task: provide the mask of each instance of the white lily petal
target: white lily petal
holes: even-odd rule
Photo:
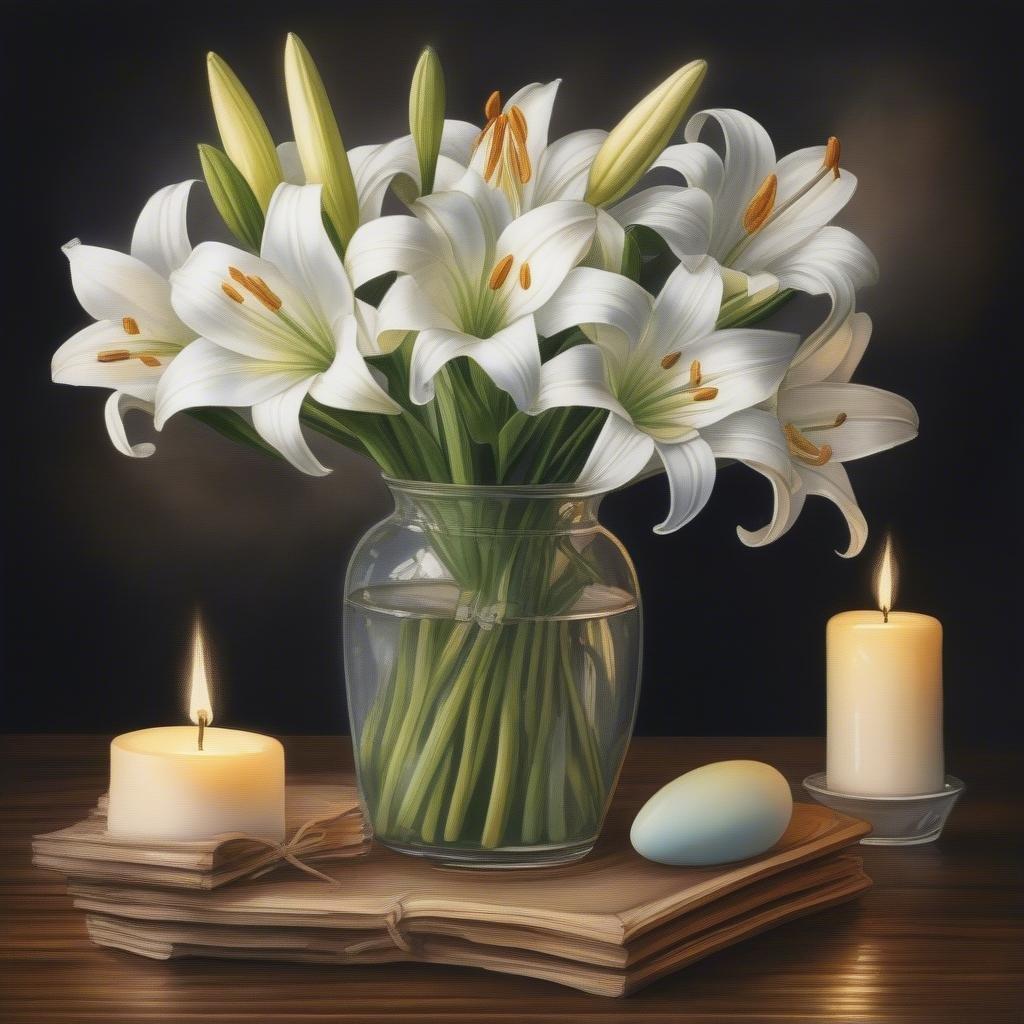
[[[288,388],[276,395],[253,405],[252,410],[253,426],[264,440],[282,454],[291,465],[308,475],[323,476],[332,472],[313,455],[302,433],[299,415],[313,378],[309,377],[297,381]]]
[[[589,457],[577,480],[581,488],[597,493],[612,491],[625,486],[644,472],[654,452],[654,443],[650,437],[640,431],[628,420],[613,414],[607,418],[604,426],[595,441]]]
[[[180,350],[179,345],[161,342],[143,335],[126,335],[122,323],[103,320],[92,324],[77,333],[60,346],[51,360],[51,376],[54,383],[110,388],[145,401],[154,400],[157,383],[170,362]],[[112,361],[99,361],[100,353],[131,352],[133,357]],[[135,353],[150,356],[144,363]]]
[[[582,262],[585,265],[617,274],[621,273],[625,246],[625,231],[621,224],[612,217],[608,211],[598,208],[597,213],[596,231],[589,251]]]
[[[466,173],[466,161],[461,162],[446,156],[442,152],[438,159],[435,170],[434,192],[453,190]],[[406,204],[411,206],[411,201]],[[473,128],[475,134],[477,129]]]
[[[867,521],[858,505],[847,473],[841,464],[833,461],[820,467],[798,466],[797,471],[801,479],[802,489],[799,495],[814,495],[824,497],[833,502],[841,511],[849,528],[850,539],[847,550],[835,552],[845,558],[854,557],[862,551],[868,536]]]
[[[394,184],[398,192],[411,202],[420,192],[418,160],[414,142],[410,134],[387,143],[357,147],[347,152],[358,198],[360,222],[365,223],[379,217],[388,189]]]
[[[205,338],[199,338],[188,346],[176,357],[162,377],[157,389],[155,418],[156,428],[160,431],[171,416],[186,409],[207,406],[236,407],[252,407],[283,392],[301,380],[309,380],[311,376],[308,368],[259,361],[224,348]]]
[[[513,106],[517,106],[523,113],[527,127],[527,151],[533,168],[537,168],[548,143],[550,120],[561,79],[556,79],[547,83],[533,83],[522,88],[510,97],[503,107],[506,114]]]
[[[725,167],[721,157],[706,143],[692,142],[684,144],[667,147],[653,163],[652,168],[664,167],[675,171],[684,177],[688,186],[702,190],[715,200],[721,191],[725,174]]]
[[[345,253],[345,264],[354,287],[390,272],[417,274],[444,258],[444,252],[430,228],[415,217],[404,215],[382,217],[363,225],[353,234]]]
[[[317,401],[333,408],[388,415],[400,414],[402,410],[381,385],[359,351],[357,322],[355,316],[349,316],[339,324],[336,332],[337,354],[333,363],[326,371],[314,378],[308,393]]]
[[[664,535],[675,531],[690,522],[703,508],[712,493],[716,475],[716,466],[714,456],[708,443],[695,433],[687,440],[671,444],[655,443],[655,448],[664,465],[670,488],[670,507],[666,519],[653,529],[655,533]]]
[[[415,216],[426,225],[437,239],[436,244],[448,266],[456,268],[467,281],[476,282],[491,269],[486,264],[493,249],[493,239],[488,237],[488,227],[480,213],[480,206],[468,192],[458,190],[436,193],[421,198],[414,205]],[[406,267],[394,267],[401,271]]]
[[[299,186],[282,183],[274,192],[268,208],[261,249],[261,257],[273,264],[316,308],[324,323],[331,324],[354,312],[354,293],[348,276],[323,226],[321,198],[322,184]]]
[[[725,142],[724,179],[715,203],[715,216],[709,252],[719,258],[724,258],[746,233],[742,223],[743,215],[751,199],[766,177],[775,170],[776,162],[774,147],[769,136],[762,126],[752,118],[738,110],[726,109],[713,109],[700,112],[691,117],[685,129],[686,142],[697,143],[701,131],[709,118],[716,120],[721,128]]]
[[[552,142],[543,152],[535,174],[524,190],[525,206],[531,208],[562,199],[583,200],[591,165],[608,133],[602,130],[594,129],[577,131]]]
[[[789,387],[829,380],[844,382],[849,380],[860,361],[870,339],[872,322],[866,313],[856,313],[841,323],[830,337],[824,338],[818,346],[812,349],[801,346],[787,372],[784,386]]]
[[[774,331],[740,328],[717,332],[683,347],[678,365],[681,371],[695,360],[700,363],[704,385],[719,389],[717,396],[708,401],[690,403],[686,408],[685,422],[695,428],[702,428],[731,414],[756,405],[772,397],[784,376],[799,339],[797,335]]]
[[[213,340],[219,345],[255,359],[303,361],[309,366],[326,365],[334,356],[329,332],[330,323],[281,273],[274,264],[237,248],[217,242],[205,242],[196,247],[186,264],[172,275],[172,300],[179,317],[197,334]],[[300,326],[302,333],[298,333],[230,274],[231,267],[245,275],[262,279],[282,302],[289,318]],[[238,302],[225,290],[225,285],[244,301]]]
[[[791,513],[791,493],[800,487],[799,478],[792,466],[786,441],[776,417],[767,411],[747,408],[701,430],[701,435],[707,442],[716,458],[728,458],[740,461],[765,477],[771,485],[773,493],[773,510],[769,523],[753,532],[737,526],[737,535],[744,545],[755,547],[766,545],[781,537],[792,524]]]
[[[623,226],[644,225],[657,232],[677,257],[702,255],[708,252],[712,225],[712,199],[707,193],[699,189],[663,185],[649,188],[625,199],[610,209],[609,213]]]
[[[530,412],[535,413],[558,407],[572,407],[577,406],[606,409],[629,421],[629,415],[610,391],[607,380],[603,353],[596,345],[582,344],[573,347],[549,360],[541,366],[539,389]]]
[[[644,343],[651,345],[656,353],[668,353],[681,350],[690,342],[707,337],[713,330],[720,310],[723,285],[718,266],[714,260],[705,259],[693,271],[681,264],[671,274],[654,302],[651,326]]]
[[[492,253],[499,234],[513,220],[513,214],[507,198],[501,190],[490,187],[475,170],[466,170],[453,187],[452,190],[470,198],[486,242],[487,252]]]
[[[473,146],[479,133],[479,128],[471,123],[455,119],[446,119],[443,126],[440,150],[440,156],[460,165],[464,168],[469,167]]]
[[[186,341],[192,336],[175,314],[170,302],[170,287],[167,281],[146,263],[129,255],[109,249],[83,244],[74,239],[62,248],[70,263],[73,289],[82,307],[93,319],[119,321],[125,317],[134,318],[147,335],[169,341]]]
[[[846,462],[888,450],[917,436],[919,422],[915,408],[907,399],[893,393],[865,385],[826,382],[786,388],[779,392],[778,417],[784,423],[794,423],[813,444],[829,444],[835,461]],[[814,429],[815,425],[832,424],[840,413],[845,414],[844,423],[827,429]]]
[[[147,201],[136,223],[131,244],[131,255],[145,263],[164,278],[184,263],[192,251],[187,228],[187,208],[190,192],[195,180],[189,180],[162,188]]]
[[[306,179],[297,145],[294,141],[287,141],[279,144],[276,148],[283,175],[283,180],[289,184],[298,185],[306,185]]]
[[[152,403],[115,391],[110,395],[105,404],[104,417],[109,437],[115,448],[124,455],[135,458],[147,458],[154,454],[156,449],[155,444],[148,442],[133,444],[129,442],[123,420],[126,412],[134,410],[145,412],[152,416],[155,408]]]
[[[636,345],[646,329],[654,302],[652,296],[638,284],[620,274],[579,266],[570,271],[556,293],[535,315],[539,333],[548,337],[574,326],[582,326],[593,341],[613,354],[614,358],[621,359]]]
[[[439,330],[423,330],[417,337],[414,345],[410,369],[410,397],[418,404],[425,404],[434,397],[433,377],[451,360],[461,356],[473,359],[499,388],[509,393],[519,410],[525,411],[530,408],[539,386],[540,364],[539,348],[533,316],[517,320],[490,338],[482,340],[455,332]]]
[[[398,347],[409,332],[436,329],[459,333],[455,320],[456,310],[449,306],[447,292],[439,292],[433,299],[425,295],[417,280],[409,276],[402,276],[397,279],[385,295],[377,311],[376,326],[376,345],[380,352],[387,353]]]
[[[534,209],[515,220],[503,231],[497,241],[495,252],[495,263],[510,255],[514,256],[512,267],[501,289],[505,303],[505,322],[511,322],[538,310],[548,301],[563,282],[571,269],[582,259],[590,247],[596,228],[597,217],[593,207],[581,201],[563,200]],[[523,286],[522,267],[529,264],[528,288]]]
[[[852,335],[842,359],[828,375],[827,379],[834,382],[841,383],[849,382],[863,357],[871,337],[873,325],[871,320],[867,313],[856,313],[848,321],[852,329]]]
[[[854,312],[857,289],[876,282],[878,273],[877,262],[862,241],[845,229],[829,226],[820,230],[804,245],[787,254],[775,269],[782,287],[791,288],[811,294],[827,294],[831,300],[831,310],[825,321],[804,341],[800,351],[804,355],[817,351]]]

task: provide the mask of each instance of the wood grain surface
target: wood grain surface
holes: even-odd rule
[[[106,786],[106,736],[15,736],[0,740],[0,1020],[20,1024],[126,1022],[284,1022],[300,1024],[329,1021],[536,1022],[828,1022],[995,1022],[1024,1020],[1024,906],[1022,876],[1024,821],[1019,794],[1024,756],[989,751],[952,753],[948,765],[969,787],[938,844],[908,848],[861,847],[874,888],[850,904],[796,921],[724,951],[621,1001],[573,992],[548,983],[469,970],[411,965],[352,968],[205,961],[155,962],[95,947],[88,941],[83,915],[72,908],[61,877],[31,867],[29,837],[81,818]],[[700,764],[733,756],[772,762],[795,784],[824,763],[823,743],[808,738],[638,738],[633,743],[612,813],[620,826],[665,780]],[[296,737],[286,741],[290,769],[326,780],[352,764],[348,738]]]

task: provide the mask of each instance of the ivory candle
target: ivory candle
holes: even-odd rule
[[[203,839],[230,832],[241,832],[275,842],[284,840],[284,753],[281,744],[274,738],[250,732],[208,727],[213,718],[208,688],[204,639],[198,621],[194,632],[190,714],[195,725],[144,729],[116,737],[111,745],[108,827],[110,834],[178,841]]]
[[[888,542],[878,576],[880,611],[851,611],[832,616],[827,625],[827,786],[832,791],[861,795],[892,796],[941,792],[944,782],[942,707],[942,625],[936,618],[925,614],[890,611],[896,575]]]

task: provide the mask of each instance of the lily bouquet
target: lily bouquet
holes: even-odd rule
[[[447,119],[443,73],[435,52],[424,50],[412,76],[408,136],[346,150],[315,62],[294,34],[285,45],[285,76],[294,140],[277,144],[243,85],[219,56],[207,61],[220,146],[198,147],[205,185],[234,242],[189,240],[185,211],[196,181],[168,185],[148,200],[126,254],[73,241],[65,246],[76,296],[95,322],[63,344],[52,359],[54,381],[107,388],[106,425],[114,445],[127,456],[149,457],[155,446],[128,440],[123,414],[137,408],[153,415],[157,429],[182,412],[315,476],[329,473],[303,434],[310,429],[377,461],[396,493],[397,526],[364,542],[353,560],[346,589],[348,688],[362,794],[378,836],[402,849],[458,858],[522,862],[532,850],[558,860],[586,851],[599,829],[635,714],[640,622],[635,577],[621,546],[595,523],[596,496],[664,471],[671,501],[658,533],[677,531],[705,507],[720,463],[741,463],[768,479],[774,504],[765,526],[737,531],[744,545],[765,545],[790,530],[809,494],[833,500],[849,524],[848,557],[862,550],[868,531],[842,464],[912,439],[918,417],[903,397],[850,381],[871,335],[871,320],[855,308],[856,291],[876,280],[876,261],[858,237],[830,223],[857,188],[834,138],[779,159],[762,125],[738,110],[708,109],[688,118],[682,143],[670,144],[706,73],[703,60],[683,66],[637,104],[610,132],[594,129],[548,138],[558,80],[487,97],[480,125]],[[806,338],[759,325],[800,292],[828,298],[828,315]],[[712,121],[723,144],[721,154],[704,139]],[[644,184],[657,167],[674,183]]]

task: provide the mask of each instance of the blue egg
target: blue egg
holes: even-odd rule
[[[650,860],[667,865],[706,866],[743,860],[767,851],[781,838],[791,820],[793,803],[789,786],[782,774],[768,764],[749,760],[733,760],[709,764],[693,770],[669,782],[650,798],[634,819],[630,835],[631,843],[639,854]]]

